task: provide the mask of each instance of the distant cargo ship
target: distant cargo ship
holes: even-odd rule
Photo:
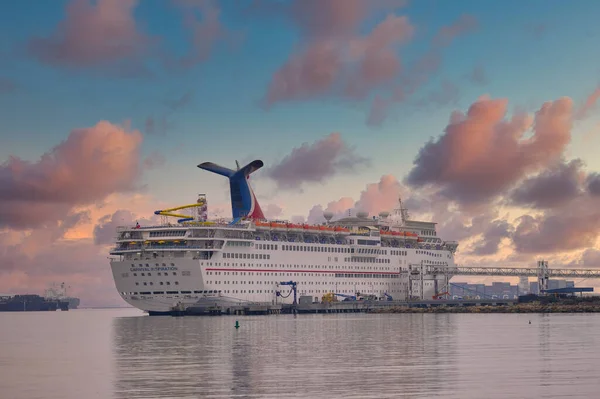
[[[32,294],[27,294],[25,295],[4,296],[0,297],[0,312],[12,312],[35,311],[55,311],[59,309],[65,311],[69,310],[69,302],[65,301],[44,298],[38,295]]]
[[[68,297],[66,289],[64,282],[59,285],[53,283],[49,288],[45,290],[44,297],[49,300],[66,301],[69,305],[69,309],[77,309],[80,303],[80,299],[73,297]]]

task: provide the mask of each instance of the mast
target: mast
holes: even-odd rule
[[[394,209],[394,214],[400,216],[401,221],[402,225],[405,225],[406,221],[408,221],[410,216],[407,208],[404,207],[402,201],[401,196],[399,196],[398,201],[399,202],[398,206],[399,207]]]

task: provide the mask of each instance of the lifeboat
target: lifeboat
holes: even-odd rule
[[[393,231],[392,234],[394,236],[401,236],[403,235],[402,232]]]
[[[287,228],[286,224],[281,223],[271,222],[270,225],[271,228],[278,229],[285,229]]]
[[[301,225],[290,223],[288,223],[286,227],[287,227],[288,230],[295,231],[299,231],[303,229],[303,226]]]
[[[256,221],[255,224],[257,230],[267,230],[271,227],[269,222],[266,222]]]
[[[386,236],[392,235],[392,232],[388,231],[384,231],[380,230],[380,234],[383,235],[388,235]]]

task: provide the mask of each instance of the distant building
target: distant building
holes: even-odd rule
[[[539,286],[537,281],[529,282],[527,277],[520,277],[518,285],[514,285],[504,282],[494,282],[490,285],[478,284],[471,284],[464,282],[451,283],[451,288],[449,291],[452,298],[456,299],[460,297],[464,298],[468,297],[473,298],[495,298],[506,299],[515,298],[521,295],[532,294],[539,295]],[[556,280],[548,280],[548,289],[553,289],[570,287],[574,287],[574,281]]]
[[[519,295],[525,295],[529,293],[530,291],[529,278],[526,276],[520,276],[518,285],[519,291]]]

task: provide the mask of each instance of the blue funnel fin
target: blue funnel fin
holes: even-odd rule
[[[205,162],[203,163],[198,165],[199,168],[210,171],[212,172],[229,178],[230,177],[232,176],[237,172],[233,170],[216,164],[211,162]]]

